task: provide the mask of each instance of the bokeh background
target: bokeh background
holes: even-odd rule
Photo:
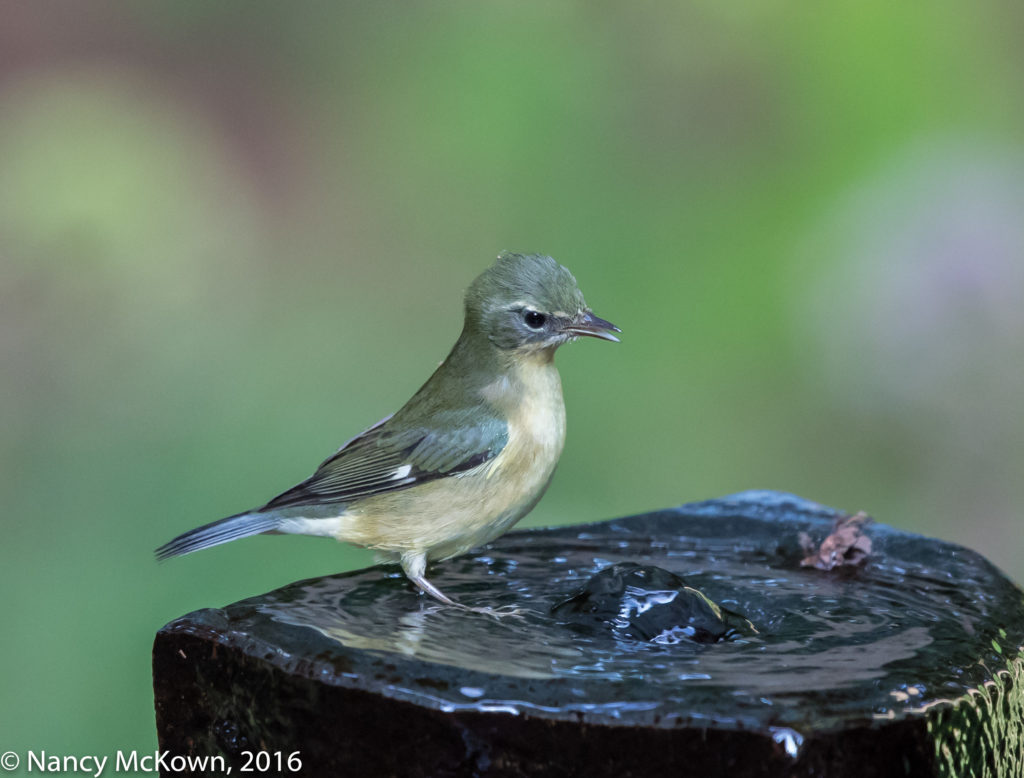
[[[257,538],[157,566],[150,551],[180,531],[263,501],[301,479],[350,435],[399,406],[442,359],[461,328],[461,292],[501,249],[548,252],[573,269],[594,310],[624,328],[621,346],[586,341],[560,351],[570,431],[558,477],[525,526],[583,522],[756,488],[782,489],[981,550],[1015,578],[1024,581],[1020,514],[1024,485],[1024,49],[1019,45],[1024,5],[1003,0],[918,5],[866,0],[821,4],[711,2],[273,3],[248,0],[131,2],[0,3],[0,447],[2,615],[0,749],[93,753],[156,748],[148,656],[154,631],[185,611],[228,603],[300,579],[369,564],[370,553],[308,538]]]

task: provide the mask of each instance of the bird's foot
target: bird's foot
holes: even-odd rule
[[[502,606],[495,608],[480,606],[469,606],[461,605],[458,607],[471,612],[478,613],[489,616],[499,620],[510,617],[524,620],[527,610],[513,605]]]
[[[425,563],[425,557],[421,556],[411,557],[407,561],[403,557],[403,567],[408,578],[422,591],[445,605],[463,610],[490,616],[499,619],[507,617],[523,618],[525,611],[515,606],[502,606],[497,608],[468,606],[453,600],[424,577],[421,566]]]

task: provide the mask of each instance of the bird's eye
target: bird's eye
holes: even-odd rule
[[[539,330],[544,326],[547,318],[544,314],[532,310],[528,310],[523,313],[523,318],[526,325],[532,329]]]

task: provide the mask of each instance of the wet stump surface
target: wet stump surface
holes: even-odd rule
[[[870,544],[859,543],[857,563],[825,571],[801,565],[809,546],[827,539],[840,512],[781,493],[751,493],[590,525],[510,533],[479,552],[431,567],[432,581],[466,605],[522,606],[523,617],[499,619],[442,607],[417,593],[394,568],[378,567],[294,584],[220,609],[199,610],[161,628],[154,646],[154,683],[160,748],[179,755],[222,756],[235,774],[249,769],[281,775],[510,776],[814,776],[1021,775],[1024,737],[1024,593],[983,558],[965,548],[873,524],[866,529]]]

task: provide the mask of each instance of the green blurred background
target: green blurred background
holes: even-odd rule
[[[559,353],[569,417],[569,439],[553,487],[522,526],[583,522],[756,488],[782,489],[981,550],[1018,580],[1024,579],[1019,513],[1024,495],[1024,49],[1019,45],[1024,6],[1004,0],[918,5],[865,0],[830,3],[433,2],[429,3],[36,2],[0,5],[0,381],[3,620],[0,749],[93,753],[155,748],[149,658],[153,633],[190,609],[224,604],[292,581],[369,564],[369,553],[309,538],[257,538],[157,566],[151,549],[183,530],[263,501],[303,478],[345,439],[400,405],[445,355],[461,328],[461,292],[501,249],[548,252],[572,269],[595,310],[624,328],[621,346],[583,342]]]

